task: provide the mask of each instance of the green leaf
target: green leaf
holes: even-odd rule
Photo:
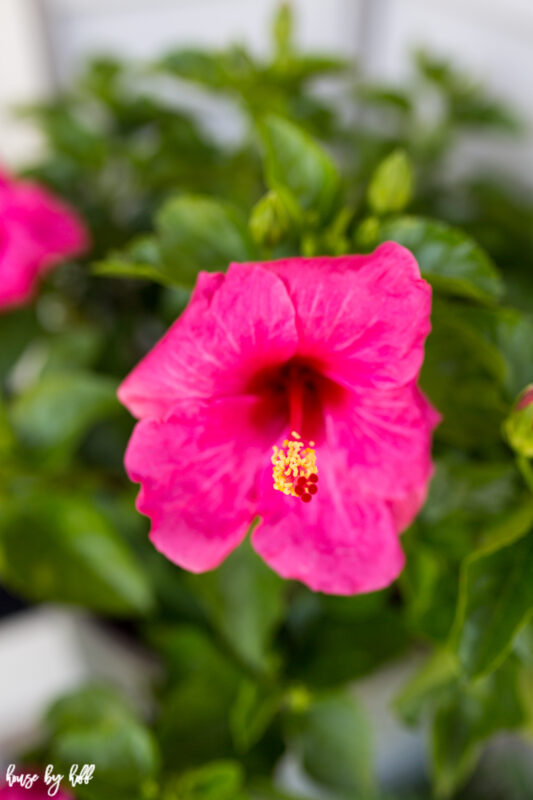
[[[226,55],[222,53],[214,53],[192,48],[180,48],[169,53],[158,62],[159,68],[169,72],[180,78],[198,83],[210,88],[222,89],[228,86],[226,63]]]
[[[501,279],[496,268],[488,256],[476,242],[460,230],[438,221],[411,216],[404,216],[382,222],[379,233],[379,242],[392,240],[407,247],[414,255],[418,262],[423,276],[439,291],[472,299],[491,304],[501,296],[503,287]]]
[[[294,28],[294,22],[292,10],[288,3],[282,3],[279,7],[274,16],[272,30],[273,41],[278,58],[286,58],[291,52],[293,48]]]
[[[75,494],[46,492],[44,489],[11,501],[2,507],[0,522],[0,573],[6,585],[25,598],[39,602],[57,602],[77,604],[104,613],[119,615],[146,614],[152,606],[151,589],[143,572],[124,542],[87,497]]]
[[[120,411],[120,407],[116,398],[116,383],[113,379],[92,373],[79,371],[46,373],[42,378],[15,399],[11,406],[10,417],[15,430],[23,442],[29,446],[37,448],[67,447],[75,448],[90,426],[104,418]]]
[[[116,692],[109,688],[96,686],[83,688],[61,699],[51,707],[47,719],[48,725],[52,733],[52,754],[57,763],[69,768],[73,764],[93,763],[97,766],[92,784],[105,786],[113,785],[120,789],[128,787],[136,788],[139,782],[155,774],[159,766],[159,757],[156,744],[151,733]]]
[[[92,366],[101,354],[105,344],[105,335],[101,328],[94,325],[81,324],[64,332],[50,337],[47,342],[47,354],[45,363],[43,367],[43,374],[55,372],[60,372],[64,373],[71,369],[87,368]]]
[[[270,686],[266,687],[245,679],[240,688],[239,693],[231,713],[231,729],[236,748],[239,752],[246,752],[260,740],[267,728],[281,708],[282,695],[279,689],[273,690]]]
[[[449,303],[439,299],[434,307],[442,320],[446,316],[446,323],[467,345],[475,350],[475,356],[484,366],[488,373],[492,374],[505,389],[509,399],[513,399],[524,386],[533,379],[533,365],[529,354],[528,345],[533,339],[533,318],[512,308],[504,307],[488,308],[456,303]]]
[[[233,207],[221,201],[207,197],[185,195],[167,201],[157,215],[156,225],[165,274],[172,275],[174,282],[186,286],[193,285],[200,270],[214,271],[226,269],[231,261],[242,262],[254,258],[254,250],[244,221]]]
[[[434,705],[449,689],[450,685],[456,681],[458,669],[455,657],[445,649],[438,649],[415,674],[397,696],[394,701],[394,708],[407,725],[414,725],[418,723],[422,714],[428,706]]]
[[[230,756],[234,751],[230,725],[230,714],[237,697],[243,674],[215,644],[212,636],[196,628],[181,625],[156,633],[156,643],[163,654],[170,673],[170,686],[166,693],[158,724],[158,736],[166,762],[174,769],[183,768]]]
[[[507,538],[505,528],[497,540],[475,552],[466,560],[462,574],[461,587],[456,620],[452,637],[462,669],[470,676],[484,675],[500,664],[507,654],[518,631],[526,624],[533,610],[533,584],[531,577],[533,566],[533,532],[526,533],[533,523],[533,506],[529,506],[529,513],[522,514],[520,526],[512,525]]]
[[[344,793],[350,797],[360,797],[364,798],[372,796],[375,788],[372,764],[371,734],[368,722],[352,692],[339,690],[317,698],[306,711],[291,718],[292,738],[294,746],[302,761],[304,768],[312,778],[335,792]]]
[[[0,379],[2,383],[8,374],[31,341],[39,332],[38,322],[32,309],[24,308],[11,311],[3,309],[0,315]]]
[[[246,541],[216,570],[201,576],[190,576],[189,583],[201,601],[212,623],[241,658],[256,669],[268,670],[273,635],[282,619],[286,584],[272,571],[268,568]]]
[[[466,326],[461,320],[469,319],[470,307],[464,310],[460,304],[444,304],[436,297],[433,304],[432,329],[426,348],[426,356],[421,373],[421,386],[441,413],[443,419],[435,434],[437,439],[448,442],[463,449],[485,447],[500,441],[501,424],[508,410],[504,387],[506,371],[506,364],[500,352],[489,341],[482,341],[473,324]]]
[[[261,129],[265,145],[266,157],[265,165],[267,182],[270,189],[282,191],[289,190],[305,213],[308,221],[314,223],[329,219],[335,209],[340,193],[340,179],[336,166],[330,157],[303,129],[280,117],[270,115],[265,119]]]
[[[150,280],[165,285],[173,285],[173,275],[168,273],[161,261],[161,256],[157,241],[154,237],[146,236],[133,240],[124,250],[111,252],[104,259],[97,262],[93,265],[93,273],[96,275],[121,278],[130,278],[144,280]]]
[[[316,623],[310,626],[306,636],[299,635],[298,646],[293,647],[291,661],[287,668],[292,679],[315,687],[326,688],[332,687],[372,672],[380,664],[399,655],[404,649],[408,641],[405,627],[402,619],[398,612],[391,609],[384,609],[363,619],[335,618],[329,614],[320,616]],[[358,636],[351,635],[355,627]]]
[[[242,765],[232,761],[215,761],[194,770],[190,770],[167,785],[162,800],[247,800],[242,792],[244,780]]]
[[[434,720],[432,742],[434,779],[437,797],[448,798],[463,783],[474,766],[479,755],[482,742],[501,730],[513,730],[521,727],[527,722],[527,714],[522,699],[515,662],[511,662],[490,676],[467,686],[459,686],[453,695],[448,695],[438,710]]]
[[[378,215],[383,215],[403,211],[412,198],[414,180],[412,166],[405,152],[401,150],[396,150],[384,159],[375,170],[368,188],[368,202],[373,212]]]

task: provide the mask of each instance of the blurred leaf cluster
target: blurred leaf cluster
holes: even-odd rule
[[[487,741],[500,732],[533,730],[533,474],[528,453],[516,452],[505,437],[516,396],[533,378],[533,196],[509,176],[489,177],[471,170],[454,178],[450,167],[465,136],[517,136],[521,127],[512,113],[454,67],[423,52],[415,55],[412,80],[403,86],[370,85],[350,66],[328,56],[301,54],[295,46],[291,11],[284,5],[274,19],[272,58],[261,62],[241,47],[219,52],[179,48],[146,66],[99,59],[55,101],[28,110],[48,141],[47,156],[27,169],[81,209],[91,229],[94,248],[86,261],[67,265],[48,276],[34,307],[0,316],[0,578],[5,587],[26,601],[72,603],[123,624],[162,664],[149,718],[130,708],[114,687],[91,685],[58,700],[47,716],[42,746],[28,755],[29,763],[96,763],[96,778],[77,795],[82,800],[306,800],[283,788],[285,767],[298,771],[311,796],[335,800],[383,799],[372,755],[381,731],[364,710],[358,683],[386,665],[420,651],[425,663],[395,699],[395,712],[406,725],[420,724],[428,734],[427,780],[410,800],[459,797]],[[146,521],[134,512],[134,489],[125,478],[121,460],[133,424],[114,397],[118,382],[183,310],[199,270],[224,270],[230,261],[365,252],[391,238],[412,250],[435,293],[432,325],[421,386],[444,416],[435,438],[436,472],[425,509],[403,538],[408,564],[396,587],[353,599],[322,596],[279,580],[245,544],[214,572],[194,577],[171,565],[148,544]],[[210,108],[220,102],[241,131],[229,143],[181,99],[193,91]],[[483,800],[531,797],[500,783],[484,789]],[[335,102],[314,90],[318,79],[336,83]]]

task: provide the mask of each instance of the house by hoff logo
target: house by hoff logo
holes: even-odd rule
[[[55,771],[54,765],[49,764],[43,774],[27,772],[27,773],[21,772],[17,773],[15,764],[10,764],[6,772],[6,782],[10,787],[17,785],[24,789],[30,789],[41,782],[47,787],[47,795],[54,798],[58,793],[65,778],[65,775]],[[72,787],[82,784],[87,784],[92,780],[95,770],[95,764],[87,764],[80,766],[75,764],[71,766],[68,777],[68,781]]]

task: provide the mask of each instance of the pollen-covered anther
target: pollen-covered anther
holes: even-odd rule
[[[274,488],[286,494],[299,498],[305,503],[309,503],[318,490],[318,472],[316,464],[316,453],[314,447],[314,442],[305,443],[296,431],[291,431],[291,439],[284,439],[282,447],[274,446],[272,456]]]

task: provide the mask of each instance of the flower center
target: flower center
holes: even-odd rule
[[[316,454],[314,448],[314,442],[310,442],[306,445],[297,432],[293,430],[290,439],[283,440],[283,447],[274,446],[272,458],[274,483],[273,487],[287,495],[298,497],[304,502],[310,502],[312,498],[318,491],[318,472],[316,464]]]
[[[318,472],[316,464],[316,454],[313,441],[305,443],[297,431],[302,430],[304,395],[304,383],[301,370],[296,367],[291,367],[288,384],[289,413],[290,417],[291,438],[283,440],[283,447],[274,446],[272,456],[274,488],[288,495],[298,497],[304,502],[309,503],[318,490]]]

